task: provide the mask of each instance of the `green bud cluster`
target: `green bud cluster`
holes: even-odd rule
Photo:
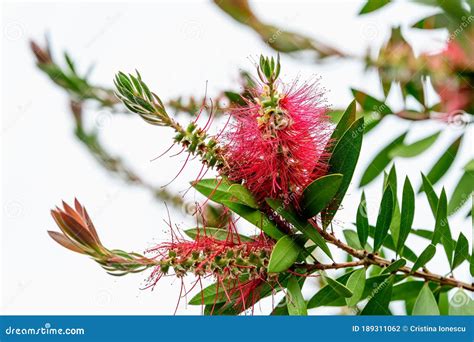
[[[219,168],[223,166],[223,161],[220,155],[220,149],[215,139],[209,137],[207,133],[192,122],[188,125],[186,129],[180,131],[175,135],[174,140],[178,143],[185,147],[187,151],[194,155],[198,155],[204,163],[211,167]]]
[[[182,277],[189,273],[198,276],[202,276],[211,274],[215,275],[224,276],[228,279],[240,279],[243,277],[250,279],[260,277],[268,277],[266,272],[271,252],[271,248],[265,248],[249,251],[246,245],[227,248],[219,253],[210,248],[205,248],[191,252],[184,252],[178,249],[169,250],[167,258],[163,258],[159,263],[162,273],[166,274],[172,269],[177,277]]]

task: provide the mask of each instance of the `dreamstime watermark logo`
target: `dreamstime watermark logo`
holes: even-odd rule
[[[466,292],[462,290],[458,290],[453,296],[450,301],[450,304],[451,306],[459,308],[464,306],[468,304],[472,300]]]
[[[112,295],[109,291],[105,289],[100,289],[96,294],[95,298],[95,302],[100,306],[105,306],[111,302],[112,300]]]
[[[113,117],[112,113],[108,110],[102,110],[98,112],[94,119],[94,123],[97,128],[99,129],[103,129],[107,127],[110,123],[112,121]]]
[[[24,30],[23,24],[17,21],[13,21],[5,24],[3,29],[3,33],[5,38],[10,41],[16,41],[20,39],[24,36]]]
[[[185,215],[192,215],[196,214],[197,210],[198,210],[198,206],[196,202],[184,202],[181,207],[182,211]]]
[[[19,328],[10,326],[5,329],[5,334],[8,335],[85,335],[85,328],[53,328],[50,323],[45,323],[44,326],[36,328],[26,327]]]
[[[380,28],[379,27],[376,23],[372,22],[371,22],[364,25],[361,30],[362,35],[365,40],[367,40],[371,41],[375,39],[379,36],[380,32]]]
[[[14,200],[12,200],[5,203],[3,208],[4,210],[4,214],[9,218],[14,219],[18,218],[22,216],[24,212],[24,206],[21,202]]]
[[[447,114],[446,120],[449,125],[453,127],[462,129],[467,126],[470,122],[469,114],[462,110],[457,110]]]
[[[457,38],[460,34],[462,34],[465,29],[472,23],[474,22],[474,16],[472,15],[471,15],[468,17],[465,16],[461,17],[461,23],[449,36],[447,41],[448,43],[452,41]]]
[[[184,34],[186,39],[195,40],[193,39],[198,39],[203,35],[204,29],[203,25],[199,21],[191,20],[190,21],[186,21],[183,25],[181,30]]]

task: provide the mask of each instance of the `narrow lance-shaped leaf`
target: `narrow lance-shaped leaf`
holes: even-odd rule
[[[362,8],[359,13],[360,15],[370,13],[379,9],[385,6],[390,3],[390,0],[367,0],[365,4]]]
[[[460,232],[455,248],[454,253],[454,257],[452,263],[451,270],[453,270],[457,267],[465,260],[469,260],[469,244],[467,238],[461,233]]]
[[[292,276],[288,281],[287,288],[288,292],[286,296],[287,302],[287,306],[289,315],[307,315],[307,310],[306,303],[302,295],[300,286],[296,277]]]
[[[290,208],[285,208],[283,201],[267,198],[266,201],[267,203],[277,214],[282,216],[285,220],[291,224],[298,230],[303,233],[306,237],[315,243],[323,251],[332,259],[332,255],[330,250],[325,240],[319,233],[310,223],[299,217],[295,211]]]
[[[412,315],[438,315],[440,314],[436,300],[427,282],[422,288],[416,300],[412,313]]]
[[[340,174],[331,174],[324,176],[317,179],[307,186],[303,192],[301,203],[302,213],[305,218],[310,218],[316,216],[320,211],[324,209],[337,192],[341,183],[343,176]]]
[[[366,279],[366,268],[360,268],[353,272],[346,283],[346,287],[353,293],[351,297],[346,298],[346,302],[348,306],[354,306],[358,303],[362,296],[365,287]]]
[[[419,268],[424,266],[432,259],[436,252],[436,247],[430,243],[420,255],[414,264],[412,268],[412,272],[414,272],[419,269]]]
[[[392,290],[395,276],[391,275],[378,286],[372,293],[368,302],[362,311],[360,315],[391,315],[389,308],[390,300],[391,302]]]
[[[376,251],[382,246],[383,242],[387,235],[392,217],[393,207],[393,197],[392,190],[389,185],[385,190],[382,198],[377,219],[374,238],[374,251]]]
[[[396,138],[382,149],[368,165],[361,179],[360,184],[361,187],[368,184],[376,178],[389,164],[393,160],[390,156],[391,151],[395,148],[402,144],[406,136],[407,132],[406,132]]]
[[[474,169],[471,169],[470,165],[474,165],[474,160],[471,160],[464,168],[465,171],[462,177],[461,177],[454,190],[449,201],[448,210],[448,215],[452,215],[462,208],[465,203],[469,201],[474,190]]]
[[[349,289],[344,285],[338,281],[329,277],[325,276],[327,275],[322,274],[324,279],[331,288],[337,293],[341,296],[347,298],[351,297],[353,294],[351,290]]]
[[[367,205],[365,196],[365,192],[362,192],[360,203],[357,211],[356,220],[357,233],[362,249],[366,244],[368,239],[369,233],[369,226],[367,209]]]
[[[388,266],[382,271],[382,274],[387,274],[395,272],[406,265],[406,260],[404,259],[398,259]]]
[[[436,217],[437,208],[438,204],[438,198],[429,179],[422,173],[421,175],[422,177],[422,188],[426,195],[431,209],[434,216]]]
[[[443,189],[439,199],[436,214],[436,218],[435,227],[432,240],[432,244],[435,245],[439,243],[445,230],[448,223],[447,216],[447,199],[446,194],[444,189]]]
[[[356,102],[354,99],[343,113],[336,126],[332,134],[329,142],[325,149],[328,152],[332,152],[333,149],[344,134],[350,127],[356,119]]]
[[[397,244],[397,254],[401,254],[406,241],[409,235],[411,230],[414,217],[415,207],[415,198],[414,191],[411,184],[407,176],[404,183],[402,199],[402,205],[400,221],[400,227],[399,236]]]
[[[351,181],[359,156],[362,144],[364,125],[362,118],[354,122],[350,127],[343,135],[335,147],[329,161],[330,168],[328,173],[339,173],[343,175],[343,178],[336,194],[329,204],[321,214],[323,227],[327,227],[332,220],[344,197]]]
[[[285,271],[293,265],[297,260],[302,248],[295,240],[294,236],[285,235],[277,241],[275,245],[271,254],[269,263],[268,268],[268,273],[277,273]]]
[[[441,132],[437,132],[429,136],[421,139],[408,145],[402,144],[395,148],[390,152],[390,157],[394,158],[397,157],[409,158],[417,156],[421,154],[434,144]]]
[[[355,89],[351,89],[353,94],[357,101],[365,111],[369,111],[376,112],[383,116],[393,113],[393,111],[386,104],[363,92]]]
[[[437,183],[448,170],[454,161],[456,157],[462,140],[462,136],[458,137],[448,148],[433,166],[426,176],[430,181],[433,185]],[[420,188],[419,193],[424,189]]]

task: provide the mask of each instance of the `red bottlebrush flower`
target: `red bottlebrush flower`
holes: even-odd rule
[[[254,102],[247,100],[246,105],[233,108],[231,115],[234,120],[231,127],[224,137],[226,142],[225,157],[228,167],[223,170],[230,180],[237,182],[244,182],[246,187],[261,201],[267,197],[284,199],[296,203],[303,189],[315,179],[326,173],[328,156],[324,149],[330,136],[328,119],[326,115],[327,109],[323,93],[316,83],[299,85],[295,83],[287,88],[280,94],[264,85],[262,89],[255,89],[251,91],[256,98]]]
[[[149,287],[153,287],[162,276],[166,275],[172,270],[179,279],[187,274],[192,274],[199,277],[198,282],[201,277],[213,277],[217,280],[216,293],[216,302],[232,303],[237,310],[244,310],[252,306],[259,298],[259,287],[272,280],[272,276],[267,274],[266,270],[274,243],[263,235],[252,239],[248,238],[242,239],[230,229],[226,240],[220,240],[212,236],[206,235],[206,229],[202,228],[194,241],[185,240],[174,235],[174,241],[163,243],[147,251],[156,254],[155,260],[158,265],[152,273],[149,279]]]

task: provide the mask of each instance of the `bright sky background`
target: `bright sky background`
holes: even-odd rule
[[[153,291],[140,289],[146,277],[145,273],[116,278],[108,275],[95,263],[60,247],[47,236],[46,229],[58,230],[48,212],[63,199],[70,201],[76,196],[86,205],[106,247],[140,251],[169,236],[163,220],[167,218],[165,204],[156,202],[147,191],[126,185],[100,168],[84,148],[73,137],[73,124],[68,109],[66,95],[37,70],[27,42],[31,37],[42,43],[44,33],[48,32],[58,61],[66,49],[84,71],[95,62],[92,81],[110,87],[114,73],[120,70],[128,72],[139,69],[145,80],[163,99],[188,94],[199,97],[204,94],[206,82],[211,96],[221,89],[235,88],[239,68],[253,70],[252,60],[261,53],[272,54],[271,50],[251,31],[233,21],[208,1],[168,1],[116,3],[64,2],[54,3],[4,3],[2,9],[2,144],[2,232],[1,309],[3,314],[173,314],[178,299],[179,283],[172,278],[162,279]],[[361,1],[262,1],[254,4],[255,11],[264,19],[292,30],[317,37],[355,55],[363,55],[368,46],[379,47],[389,34],[391,24],[409,25],[433,10],[429,8],[401,2],[376,14],[356,18]],[[150,126],[135,117],[112,116],[102,111],[89,123],[103,129],[102,136],[104,144],[134,166],[144,177],[157,185],[167,184],[180,169],[183,156],[149,162],[171,144],[171,130]],[[367,164],[384,144],[407,128],[414,126],[407,140],[413,141],[441,128],[445,131],[431,152],[419,158],[398,161],[399,183],[408,174],[417,188],[420,183],[419,171],[427,171],[450,141],[462,131],[435,123],[411,123],[389,118],[372,134],[366,136],[355,180],[337,217],[340,227],[351,227],[360,195],[356,182]],[[282,55],[282,78],[290,81],[299,74],[302,79],[320,75],[330,103],[335,107],[346,107],[351,100],[350,87],[360,88],[376,95],[381,94],[375,74],[364,74],[362,65],[355,61],[340,61],[319,65]],[[461,174],[459,170],[472,156],[472,130],[464,143],[452,171],[441,180],[450,194]],[[418,51],[438,51],[447,35],[441,32],[427,34],[411,31],[406,34]],[[434,222],[425,198],[419,196],[414,227],[432,229]],[[374,223],[380,197],[381,177],[366,189],[370,218]],[[198,163],[191,163],[169,188],[183,191],[199,170]],[[470,223],[458,215],[451,222],[455,238],[460,230],[471,237]],[[193,223],[179,208],[170,210],[173,223],[189,228]],[[438,272],[448,271],[441,267],[447,264],[443,252],[429,265]],[[183,299],[177,314],[199,314],[200,307],[186,307]],[[426,245],[426,241],[414,239],[408,244],[419,252]],[[457,277],[468,280],[467,266],[456,271]],[[395,108],[401,103],[398,94],[391,94],[391,102]],[[268,299],[261,307],[266,313],[271,303]],[[324,309],[312,313],[335,313],[339,311]],[[192,200],[195,194],[190,190],[187,198]]]

